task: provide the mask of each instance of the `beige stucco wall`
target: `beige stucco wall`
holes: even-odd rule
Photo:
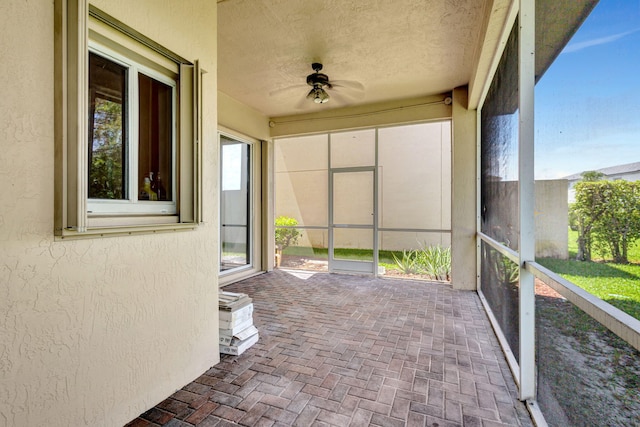
[[[0,40],[0,54],[4,64],[0,77],[4,89],[0,102],[0,334],[0,426],[121,426],[219,361],[217,342],[217,258],[216,145],[216,3],[208,0],[95,0],[96,6],[187,59],[199,59],[206,72],[203,84],[204,110],[204,224],[194,231],[71,241],[53,241],[54,124],[53,120],[54,8],[53,1],[27,0],[2,0],[0,14],[3,18]]]
[[[270,140],[269,118],[264,115],[229,96],[222,92],[218,91],[218,123],[223,130],[234,132],[259,140]]]
[[[564,259],[568,259],[568,202],[566,196],[567,180],[563,179],[556,180],[539,180],[535,182],[535,221],[536,257],[550,257]]]
[[[477,161],[477,143],[476,134],[477,110],[468,110],[468,87],[458,87],[453,92],[453,130],[452,153],[453,162],[452,185],[452,216],[451,221],[452,235],[452,283],[455,289],[473,290],[477,289],[476,246],[477,202],[477,179],[476,175]]]
[[[535,180],[535,204],[534,208],[535,222],[535,236],[536,244],[535,257],[550,257],[564,259],[568,259],[568,204],[566,194],[567,180],[563,179],[556,180]],[[512,206],[517,207],[518,187],[518,181],[496,181],[488,184],[494,187],[490,191],[501,196],[503,201],[503,206]],[[489,229],[494,227],[511,230],[504,235],[496,237],[496,240],[513,242],[517,237],[515,232],[516,228],[511,226],[503,226],[509,223],[509,212],[501,211],[496,211],[493,222],[483,225]]]

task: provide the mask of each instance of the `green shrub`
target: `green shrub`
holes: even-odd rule
[[[412,250],[409,251],[403,250],[401,258],[398,258],[395,253],[392,253],[393,258],[399,270],[406,274],[419,274],[420,272],[417,265],[416,258],[416,251]]]
[[[288,247],[297,243],[299,238],[302,235],[300,231],[295,228],[280,228],[283,227],[294,227],[298,225],[298,221],[294,218],[284,216],[280,216],[275,219],[275,241],[276,249],[281,253]]]
[[[399,270],[406,274],[422,274],[427,275],[436,280],[446,281],[450,279],[451,271],[451,252],[450,248],[446,248],[439,246],[424,246],[418,250],[403,250],[401,258],[393,254],[394,260]]]
[[[417,263],[424,272],[437,280],[446,281],[450,279],[451,271],[451,252],[450,248],[445,248],[438,245],[423,247],[421,250],[417,251]]]

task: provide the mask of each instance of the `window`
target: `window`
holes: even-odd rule
[[[56,40],[56,97],[60,108],[56,108],[56,141],[58,156],[56,171],[56,235],[63,238],[176,229],[193,227],[199,220],[200,147],[198,141],[200,130],[200,72],[196,61],[191,62],[168,50],[92,6],[87,10],[85,0],[59,0],[57,4],[59,36]],[[76,28],[68,23],[80,22]]]
[[[176,81],[168,77],[148,69],[118,54],[90,42],[89,65],[88,148],[87,152],[88,178],[88,214],[117,214],[133,212],[138,213],[176,214],[173,177],[175,154],[175,113]]]

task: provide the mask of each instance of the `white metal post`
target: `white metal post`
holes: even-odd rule
[[[536,399],[535,365],[535,289],[534,276],[524,268],[524,262],[535,260],[535,238],[534,205],[535,194],[534,179],[534,96],[535,74],[535,0],[520,0],[519,29],[519,168],[519,217],[520,221],[519,242],[520,285],[519,311],[520,319],[519,325],[520,349],[520,400]]]
[[[328,183],[328,262],[329,272],[333,273],[334,255],[333,247],[334,243],[333,214],[333,177],[331,159],[331,133],[328,133],[327,138],[327,142],[328,156],[327,161]]]
[[[379,209],[378,188],[379,183],[378,180],[378,169],[379,161],[378,157],[379,153],[379,130],[376,126],[375,133],[374,162],[373,181],[374,179],[373,192],[373,272],[375,277],[378,277],[379,251],[379,234],[378,230],[379,226],[379,216],[378,207]]]

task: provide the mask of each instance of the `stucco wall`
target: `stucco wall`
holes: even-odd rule
[[[54,124],[53,120],[54,8],[53,1],[27,0],[3,0],[0,5],[3,21],[0,40],[0,54],[4,64],[0,77],[4,89],[0,104],[0,326],[0,426],[116,426],[123,425],[219,361],[217,345],[217,260],[216,143],[216,3],[208,0],[95,0],[96,6],[187,59],[199,59],[207,73],[203,81],[204,115],[204,223],[195,231],[71,241],[53,241]]]
[[[243,104],[222,92],[218,91],[218,124],[228,129],[248,136],[255,139],[264,140],[270,139],[270,134],[269,121],[267,117],[255,110]]]
[[[568,259],[568,203],[565,194],[567,186],[567,181],[563,179],[555,180],[540,180],[535,182],[535,219],[536,257],[548,257],[564,259]]]
[[[453,92],[452,112],[453,116],[452,159],[452,215],[451,219],[452,281],[453,287],[457,289],[473,290],[477,289],[476,252],[476,233],[477,211],[476,187],[477,183],[476,172],[477,163],[476,156],[476,111],[468,109],[469,93],[466,87],[458,87]]]
[[[563,179],[556,180],[535,180],[535,237],[536,242],[535,257],[550,257],[562,259],[568,259],[568,205],[566,197],[567,180]],[[503,210],[494,214],[494,223],[486,225],[487,228],[495,227],[505,230],[497,239],[507,244],[517,242],[517,227],[510,225],[507,212]],[[504,206],[517,206],[518,190],[518,181],[498,181],[489,184],[494,186],[493,194],[500,194],[504,201]]]

